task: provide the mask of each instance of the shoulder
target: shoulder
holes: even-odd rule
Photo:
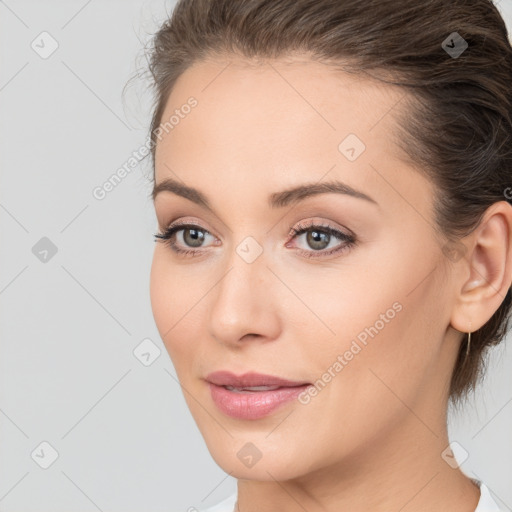
[[[476,482],[479,486],[481,495],[475,512],[503,512],[503,509],[501,509],[493,498],[487,486],[482,482]]]
[[[505,512],[498,505],[492,496],[489,489],[483,482],[479,482],[475,480],[480,489],[481,496],[476,509],[475,512]],[[189,511],[191,512],[235,512],[235,506],[237,498],[237,493],[233,493],[232,495],[208,509],[198,510],[194,508]]]
[[[192,509],[191,512],[235,512],[235,505],[237,498],[237,494],[236,492],[231,495],[222,501],[213,506],[206,509],[196,510],[198,509]]]

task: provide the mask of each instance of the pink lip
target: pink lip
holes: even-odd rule
[[[219,386],[247,387],[258,386],[270,386],[293,387],[304,385],[309,383],[305,381],[290,381],[279,377],[251,372],[238,376],[228,371],[217,371],[210,374],[204,379]]]
[[[221,411],[232,418],[252,420],[264,417],[283,405],[297,398],[310,383],[287,380],[272,376],[253,373],[248,373],[238,376],[225,371],[210,373],[206,379],[209,384],[212,400]],[[223,386],[239,387],[268,386],[281,386],[274,390],[269,390],[238,392],[227,389]]]

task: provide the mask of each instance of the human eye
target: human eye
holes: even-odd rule
[[[197,256],[204,251],[196,249],[199,247],[203,247],[202,243],[209,237],[215,238],[208,230],[192,223],[173,223],[164,230],[154,235],[156,241],[161,241],[169,246],[174,252],[184,256]],[[186,249],[191,246],[194,249]]]
[[[327,224],[313,223],[309,222],[300,224],[290,230],[289,237],[298,238],[307,233],[306,241],[313,250],[298,249],[300,254],[309,258],[325,257],[342,252],[349,249],[356,244],[356,237],[352,234],[346,233]],[[161,232],[155,234],[155,241],[161,241],[167,244],[174,252],[183,256],[198,256],[205,252],[199,248],[206,247],[203,243],[208,237],[212,238],[215,245],[215,237],[208,230],[190,222],[173,223]],[[335,241],[341,242],[332,246]],[[290,248],[289,242],[285,245]]]
[[[305,223],[291,229],[289,236],[297,238],[306,233],[305,241],[313,251],[301,249],[298,252],[302,255],[309,258],[316,258],[329,256],[335,254],[341,253],[348,250],[356,244],[357,240],[354,234],[350,233],[346,233],[335,228],[328,224],[310,223]],[[331,242],[342,241],[333,247]],[[285,246],[289,247],[288,242]]]

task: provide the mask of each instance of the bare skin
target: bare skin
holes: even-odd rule
[[[199,102],[156,146],[155,185],[170,177],[205,194],[215,213],[168,190],[157,193],[154,203],[160,231],[179,220],[209,231],[201,247],[190,246],[190,230],[182,230],[174,236],[179,248],[199,251],[193,256],[176,253],[165,243],[156,243],[151,274],[151,301],[156,324],[172,360],[192,414],[216,463],[238,480],[238,510],[245,512],[433,511],[472,512],[477,507],[480,491],[459,469],[453,469],[441,456],[449,443],[447,432],[448,387],[463,332],[478,330],[499,307],[512,280],[512,208],[504,201],[493,204],[475,232],[463,240],[466,256],[450,262],[441,249],[445,241],[434,231],[433,184],[401,159],[389,139],[404,90],[341,72],[305,58],[252,63],[234,57],[200,62],[180,76],[161,119],[166,120],[192,96]],[[306,404],[294,401],[259,420],[240,420],[225,415],[213,404],[205,378],[212,371],[229,370],[237,374],[253,371],[314,383],[331,368],[331,380]],[[371,197],[373,201],[334,192],[307,197],[292,205],[271,209],[269,195],[303,184],[323,183],[338,180]],[[327,235],[324,249],[312,244],[307,233],[293,237],[289,231],[300,224],[327,226],[356,236],[355,245]],[[339,372],[332,371],[335,362],[370,325],[379,330]],[[367,148],[352,162],[337,148],[348,134],[355,134]],[[235,250],[248,237],[255,239],[263,252],[250,264]],[[263,457],[250,468],[236,454],[249,441]]]

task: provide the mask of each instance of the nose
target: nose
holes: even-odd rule
[[[261,254],[252,262],[246,258],[238,246],[239,251],[234,251],[226,265],[226,270],[211,293],[212,306],[210,310],[209,325],[211,337],[219,342],[233,347],[240,346],[241,342],[256,338],[261,341],[266,341],[278,338],[279,328],[279,314],[277,306],[278,299],[276,287],[279,282],[267,266],[267,259]]]

